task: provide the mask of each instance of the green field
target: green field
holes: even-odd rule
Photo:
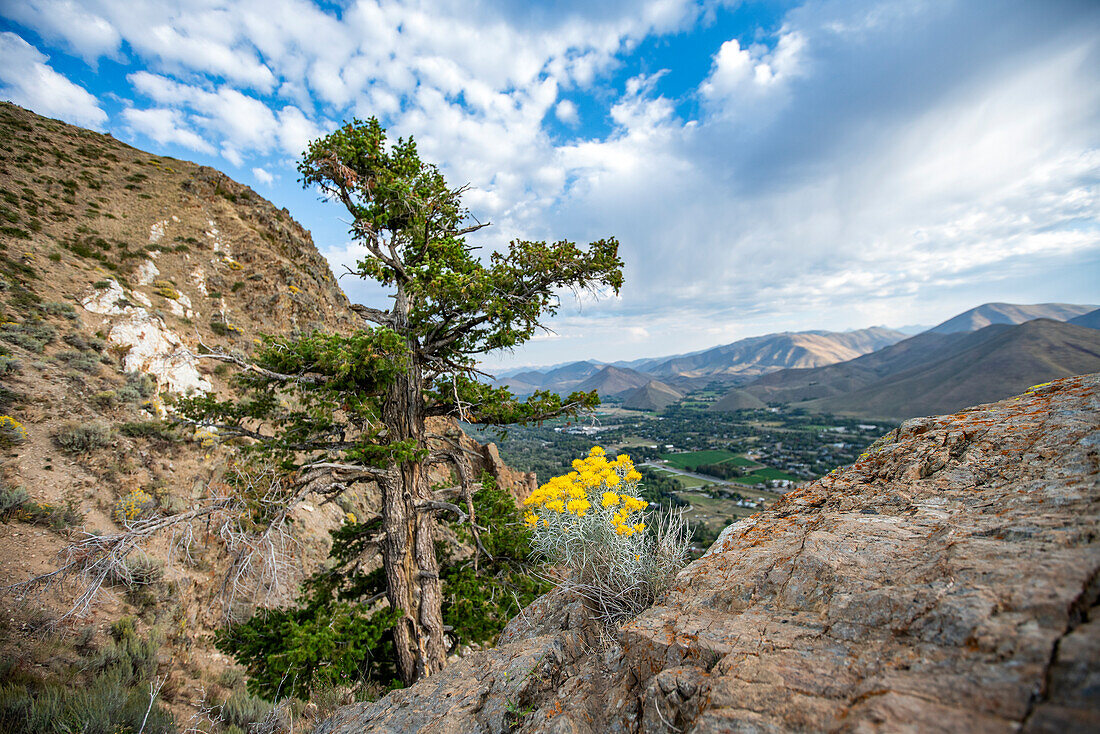
[[[703,450],[705,451],[665,454],[661,455],[661,459],[666,461],[673,467],[690,471],[694,471],[698,466],[708,464],[732,463],[737,466],[755,466],[753,462],[735,453],[724,450]]]
[[[705,480],[695,477],[681,475],[670,471],[664,470],[659,467],[649,467],[655,470],[671,477],[676,480],[686,489],[696,488],[710,485],[715,482]]]
[[[749,475],[734,478],[729,481],[750,485],[769,480],[785,479],[795,481],[800,481],[798,477],[794,476],[783,471],[768,467],[761,467]]]

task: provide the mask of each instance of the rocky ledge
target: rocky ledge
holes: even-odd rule
[[[1100,731],[1100,627],[1096,607],[1100,583],[1100,375],[1087,375],[1038,386],[1024,395],[951,415],[909,420],[852,465],[792,493],[771,509],[728,528],[704,557],[685,568],[667,597],[609,638],[591,627],[580,604],[557,591],[540,599],[509,624],[496,648],[463,659],[432,678],[373,703],[346,706],[317,730],[322,734],[361,732],[771,732],[794,731],[1035,732]]]

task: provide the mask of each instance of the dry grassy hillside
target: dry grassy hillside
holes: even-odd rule
[[[82,532],[117,533],[122,512],[177,513],[210,496],[236,457],[236,449],[203,432],[172,427],[160,418],[170,413],[173,396],[196,390],[226,392],[229,371],[225,364],[191,357],[206,346],[248,353],[261,333],[352,329],[359,321],[309,234],[287,213],[213,169],[140,151],[104,135],[49,120],[9,104],[0,105],[0,416],[0,477],[0,576],[13,583],[56,567],[58,552]],[[154,634],[164,641],[153,667],[166,681],[161,695],[182,725],[204,705],[218,705],[241,687],[241,677],[211,645],[210,633],[226,620],[221,576],[229,559],[216,537],[196,537],[188,555],[169,562],[167,538],[135,556],[135,578],[108,584],[106,597],[58,629],[50,623],[73,602],[73,586],[28,599],[8,592],[0,596],[0,683],[69,682],[123,642],[109,638],[112,624],[124,617],[135,617],[134,636]],[[351,513],[362,517],[377,505],[375,485],[362,483],[332,503],[310,498],[296,509],[291,564],[268,603],[294,598],[299,580],[325,559],[330,534]],[[508,472],[491,449],[482,465],[506,484],[525,489],[528,477]],[[246,611],[250,600],[235,602]]]

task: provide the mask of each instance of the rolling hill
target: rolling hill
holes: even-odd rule
[[[658,411],[681,400],[685,394],[666,384],[656,380],[650,380],[648,383],[629,392],[624,395],[623,407],[639,410]]]
[[[596,389],[601,397],[615,396],[644,386],[654,379],[650,376],[633,370],[609,365],[577,384],[571,389],[588,392]]]
[[[732,412],[740,410],[749,410],[762,409],[767,407],[765,403],[755,396],[741,389],[734,388],[727,393],[719,400],[710,406],[709,410],[720,412]]]
[[[1066,322],[1068,323],[1095,329],[1100,329],[1100,308],[1069,320]]]

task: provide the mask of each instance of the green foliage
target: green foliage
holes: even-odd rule
[[[476,566],[471,559],[453,560],[447,548],[439,553],[444,599],[442,608],[444,623],[453,628],[453,634],[459,643],[484,642],[494,639],[512,617],[553,587],[530,572],[536,564],[531,553],[530,530],[524,526],[513,496],[507,491],[496,487],[491,477],[484,476],[482,488],[473,496],[477,523],[492,530],[480,536],[485,549],[492,558],[480,557]],[[472,542],[468,526],[455,524],[454,529],[461,540]]]
[[[71,671],[70,676],[77,675],[77,683],[39,680],[26,675],[17,680],[12,676],[0,686],[0,731],[16,734],[71,734],[76,731],[91,734],[167,734],[177,732],[171,713],[157,701],[150,707],[149,682],[155,674],[160,639],[153,631],[143,637],[138,635],[133,618],[124,618],[112,626],[110,641],[78,670]]]
[[[373,609],[362,603],[385,590],[385,577],[378,567],[366,572],[360,565],[365,554],[369,556],[370,537],[379,533],[379,520],[362,523],[351,522],[332,532],[331,568],[311,576],[296,607],[261,611],[245,622],[219,631],[215,640],[218,648],[248,668],[249,690],[267,698],[292,695],[304,697],[328,686],[395,685],[397,672],[391,629],[399,617],[387,608]],[[512,616],[551,587],[533,576],[529,536],[511,493],[495,487],[488,475],[473,497],[478,523],[491,529],[480,538],[492,559],[480,555],[476,568],[472,557],[455,558],[449,548],[440,553],[443,588],[443,618],[458,643],[481,642],[493,639]],[[468,527],[456,523],[453,528],[460,540],[472,542]]]
[[[21,487],[10,487],[5,484],[0,484],[0,518],[6,518],[17,513],[29,500],[29,496],[26,490]]]
[[[75,454],[83,454],[109,445],[112,439],[111,429],[105,424],[97,422],[84,423],[74,422],[68,422],[54,432],[54,441],[60,448]]]
[[[47,345],[54,341],[56,337],[56,330],[50,325],[34,319],[28,319],[21,323],[11,323],[0,326],[0,339],[16,345],[35,353],[42,353]]]
[[[225,726],[236,727],[244,731],[248,731],[250,726],[264,720],[272,711],[272,705],[260,698],[253,696],[242,690],[237,690],[232,693],[219,708],[219,717]]]
[[[392,680],[396,675],[395,658],[390,630],[400,616],[389,608],[370,612],[359,604],[302,596],[297,607],[261,611],[245,622],[220,630],[215,639],[217,648],[248,668],[250,692],[271,699],[290,696],[308,698],[310,690],[327,685],[352,685],[365,680]]]

